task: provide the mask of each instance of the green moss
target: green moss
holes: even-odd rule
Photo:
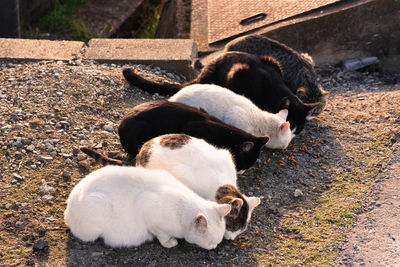
[[[22,22],[22,38],[37,38],[38,30],[34,28],[37,27],[40,32],[46,31],[56,33],[60,33],[70,35],[71,39],[75,40],[88,41],[92,37],[87,28],[85,24],[81,21],[77,21],[76,16],[78,12],[79,8],[86,4],[87,0],[56,0],[52,2],[50,10],[41,17],[33,27]]]
[[[163,7],[165,1],[161,1],[159,5],[152,6],[153,10],[153,12],[152,10],[153,16],[148,19],[148,22],[144,21],[143,26],[140,27],[137,33],[137,37],[140,38],[154,38],[156,33],[159,22]]]
[[[377,156],[376,152],[390,145],[390,134],[384,131],[376,131],[370,139],[374,142],[366,140],[364,142],[355,144],[349,141],[341,143],[345,155],[353,159],[350,173],[339,169],[335,163],[327,169],[332,175],[332,182],[327,190],[314,197],[312,202],[306,206],[293,208],[281,222],[281,232],[276,238],[274,249],[268,254],[259,254],[255,256],[261,265],[287,265],[303,264],[311,266],[329,266],[333,264],[341,245],[344,241],[354,222],[355,215],[363,211],[366,199],[371,195],[374,179],[379,173],[379,169],[375,166],[383,161],[392,150],[388,149]],[[363,162],[362,170],[358,167],[359,162]]]

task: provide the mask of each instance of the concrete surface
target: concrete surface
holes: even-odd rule
[[[208,39],[210,44],[257,28],[279,22],[292,17],[338,2],[338,0],[314,0],[304,1],[282,0],[257,1],[249,0],[235,1],[227,0],[214,0],[208,2],[208,19],[210,23],[208,23]]]
[[[91,39],[84,54],[84,58],[107,62],[111,61],[116,62],[129,62],[143,64],[155,65],[165,69],[180,73],[188,77],[192,75],[190,65],[192,61],[197,55],[197,48],[195,43],[190,39]]]
[[[400,198],[399,194],[400,186],[400,143],[397,143],[391,159],[382,175],[377,179],[378,195],[377,200],[371,203],[371,210],[360,215],[356,226],[349,235],[348,242],[344,247],[338,259],[338,265],[343,266],[400,266]]]
[[[84,42],[70,41],[61,41],[39,40],[18,39],[4,38],[0,38],[0,59],[25,60],[71,60],[81,53],[80,52],[84,45]]]
[[[0,38],[0,59],[6,59],[14,61],[23,60],[71,60],[78,57],[84,59],[95,60],[99,62],[148,64],[184,75],[188,78],[193,77],[193,71],[191,67],[192,60],[197,56],[197,45],[190,39],[92,39],[87,46],[82,42],[66,41],[33,40],[23,39]]]
[[[348,1],[341,1],[334,5],[287,20],[248,32],[264,35],[282,42],[299,51],[309,53],[314,59],[317,65],[326,63],[335,64],[347,59],[371,56],[378,56],[384,71],[393,72],[398,72],[400,68],[400,29],[399,25],[400,11],[400,0],[350,0]],[[199,54],[205,54],[220,50],[230,39],[212,44],[208,44],[207,31],[208,24],[214,22],[208,21],[207,10],[207,0],[193,0],[191,33],[191,37],[198,43]]]

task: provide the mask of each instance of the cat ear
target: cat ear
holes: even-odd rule
[[[290,99],[287,97],[285,97],[281,99],[280,104],[280,108],[282,109],[289,108],[289,107],[291,103]]]
[[[203,112],[208,114],[208,113],[204,108],[200,107],[199,106],[199,110]]]
[[[207,219],[203,214],[199,213],[194,220],[194,227],[197,231],[204,232],[206,231],[207,227],[208,224]]]
[[[249,207],[249,209],[250,211],[254,209],[256,207],[261,203],[261,199],[258,197],[250,197],[246,199],[248,203]]]
[[[288,115],[288,109],[283,109],[279,111],[276,115],[277,115],[285,121]]]
[[[229,215],[236,218],[239,214],[240,210],[243,205],[243,200],[239,198],[235,198],[229,203],[231,207],[231,211],[230,211]]]
[[[296,94],[299,98],[305,97],[306,95],[306,89],[305,87],[301,87],[297,89]]]
[[[323,101],[326,101],[329,95],[329,92],[324,90],[324,88],[323,90],[321,86],[320,88],[321,94],[321,98],[319,98]]]
[[[221,204],[223,205],[218,205],[217,210],[217,211],[221,218],[225,217],[231,210],[231,205],[227,204]]]
[[[286,121],[286,122],[281,123],[280,127],[280,131],[285,131],[289,129],[290,129],[290,122]]]
[[[242,151],[244,152],[248,152],[254,147],[254,143],[250,141],[245,141],[247,142],[242,143],[241,148]]]
[[[309,121],[315,118],[315,116],[312,116],[308,115],[307,117],[306,115],[306,120]]]

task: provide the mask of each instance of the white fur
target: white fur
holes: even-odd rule
[[[147,169],[162,169],[167,171],[184,184],[200,196],[211,201],[216,201],[215,197],[217,191],[221,186],[229,184],[237,188],[237,179],[235,167],[232,156],[228,150],[223,149],[219,149],[209,144],[204,140],[192,137],[190,138],[189,142],[178,148],[171,149],[167,146],[160,145],[161,136],[155,138],[150,141],[152,145],[150,151],[150,156],[145,166]],[[249,203],[249,211],[248,220],[250,220],[252,210],[261,202],[258,197],[244,197]],[[236,233],[226,230],[224,237],[227,239],[234,239],[238,234],[242,233],[245,229]],[[137,163],[140,164],[141,160],[137,158]]]
[[[189,189],[164,170],[149,170],[137,167],[108,166],[93,172],[79,182],[72,191],[67,201],[67,207],[64,214],[65,220],[71,231],[75,236],[84,241],[93,241],[102,236],[106,245],[113,247],[120,247],[137,246],[156,237],[164,247],[172,247],[178,244],[176,238],[185,238],[188,242],[196,244],[205,249],[213,249],[221,242],[225,231],[225,224],[223,217],[230,212],[230,205],[220,205],[202,198]]]
[[[287,147],[293,136],[287,125],[281,127],[282,124],[286,122],[287,110],[282,110],[276,114],[261,110],[248,99],[220,86],[209,84],[195,84],[183,88],[169,99],[170,101],[183,103],[193,107],[202,108],[207,112],[225,122],[243,130],[256,136],[268,136],[269,140],[265,146],[274,149],[283,149]]]

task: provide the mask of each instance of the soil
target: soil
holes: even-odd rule
[[[317,70],[324,88],[331,93],[326,108],[320,116],[308,123],[302,133],[294,138],[289,148],[283,151],[263,150],[256,164],[237,178],[242,193],[262,197],[262,204],[256,208],[248,230],[234,241],[223,241],[215,250],[207,251],[180,240],[178,246],[170,249],[164,248],[156,241],[134,248],[109,248],[100,240],[93,243],[84,243],[73,237],[64,223],[63,214],[67,197],[74,185],[90,172],[101,167],[77,151],[80,145],[92,146],[115,158],[127,159],[121,148],[115,131],[121,118],[130,107],[154,99],[164,99],[165,96],[151,95],[125,84],[121,72],[124,66],[101,64],[90,61],[82,61],[78,58],[69,62],[44,61],[20,64],[0,62],[0,162],[2,171],[0,175],[0,266],[149,266],[172,265],[200,266],[308,265],[334,264],[357,215],[369,209],[368,203],[375,198],[374,187],[380,176],[380,172],[384,173],[390,156],[399,140],[400,118],[400,84],[397,76],[353,72],[347,73],[329,65]],[[135,69],[142,75],[154,80],[184,82],[181,76],[147,66],[135,65]]]

